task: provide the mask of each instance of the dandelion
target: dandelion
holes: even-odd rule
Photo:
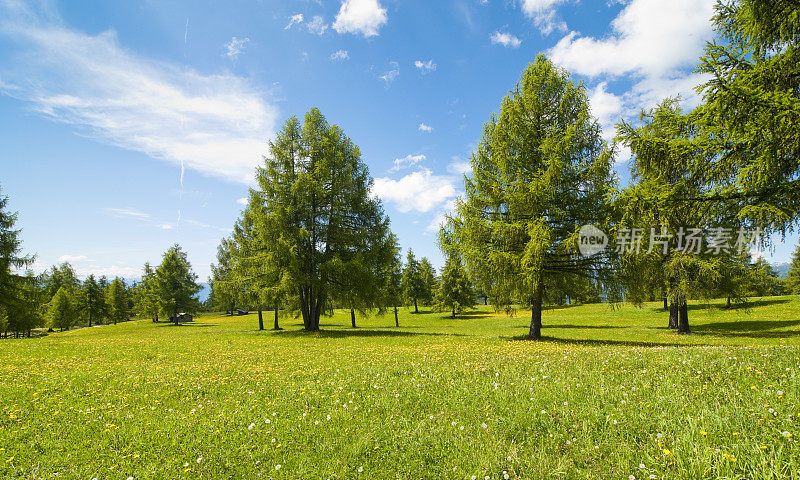
[[[358,473],[363,473],[363,466],[360,466],[358,469]]]
[[[641,469],[645,469],[645,465],[641,463],[639,465],[640,470]]]
[[[275,464],[275,470],[280,470],[282,466],[281,464],[277,464],[276,466]]]
[[[270,419],[266,419],[265,422],[266,424],[270,424],[271,422],[271,420]]]
[[[793,435],[789,432],[788,431],[784,431],[783,433],[782,431],[782,436],[786,438],[792,438]]]
[[[331,419],[331,416],[329,415],[327,415],[326,419],[329,420]]]
[[[705,430],[701,430],[700,433],[703,436],[707,436],[707,432]]]

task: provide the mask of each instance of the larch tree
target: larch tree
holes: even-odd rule
[[[88,320],[88,326],[92,327],[94,323],[100,323],[104,310],[104,304],[105,302],[104,293],[96,280],[94,275],[90,274],[84,281],[81,288],[81,308],[85,316]]]
[[[118,322],[127,321],[129,318],[128,292],[124,281],[116,276],[108,287],[107,302],[109,309],[109,315],[115,326]]]
[[[77,307],[74,296],[74,291],[67,286],[61,286],[50,301],[47,313],[48,326],[52,329],[68,330],[77,323],[78,316],[77,313]]]
[[[149,262],[145,262],[143,269],[142,280],[133,290],[134,312],[137,315],[152,319],[153,322],[158,322],[159,313],[160,313],[158,298],[157,285],[155,271],[152,267]]]
[[[320,326],[320,316],[334,303],[364,310],[380,309],[381,305],[381,274],[391,260],[394,247],[388,219],[385,215],[380,201],[371,194],[372,181],[359,149],[338,126],[329,124],[317,108],[305,114],[303,124],[294,117],[289,119],[270,144],[270,155],[265,160],[265,166],[256,171],[257,191],[251,197],[260,203],[257,210],[252,208],[254,229],[258,239],[253,255],[261,257],[270,270],[277,272],[282,290],[290,293],[297,299],[287,306],[301,313],[305,331],[318,331]]]
[[[420,261],[420,270],[424,287],[422,291],[422,294],[419,299],[424,306],[430,306],[433,304],[439,285],[439,281],[436,274],[436,270],[427,257],[423,257]]]
[[[515,304],[529,305],[532,311],[528,339],[541,338],[542,304],[546,289],[564,275],[580,275],[594,278],[607,277],[606,285],[610,285],[613,271],[607,250],[584,258],[577,252],[580,226],[591,224],[604,229],[610,218],[610,210],[606,201],[614,184],[611,168],[613,152],[602,139],[600,126],[591,114],[585,88],[572,82],[566,72],[558,68],[542,54],[525,70],[518,84],[502,101],[500,109],[485,125],[480,143],[471,156],[472,174],[465,177],[465,195],[456,201],[454,214],[450,216],[440,235],[444,250],[453,249],[461,255],[471,275],[499,308]]]
[[[461,313],[466,309],[475,307],[475,294],[467,272],[460,258],[457,254],[449,254],[441,274],[441,278],[435,299],[436,304],[439,309],[452,312],[452,318]]]
[[[402,281],[402,285],[405,297],[414,305],[414,313],[419,313],[418,307],[418,303],[422,301],[426,296],[426,285],[420,263],[415,257],[412,250],[409,250],[407,254],[406,263],[403,270]]]
[[[197,295],[201,288],[196,282],[198,277],[193,271],[186,254],[179,245],[174,245],[163,254],[162,262],[155,270],[155,283],[160,311],[173,322],[177,323],[177,313],[195,313],[201,308]]]
[[[785,280],[785,284],[788,292],[787,293],[795,295],[800,295],[800,245],[799,243],[793,254],[791,262]]]
[[[17,218],[17,214],[8,211],[9,198],[3,195],[0,189],[0,314],[5,315],[7,320],[12,314],[12,310],[18,311],[22,306],[18,304],[25,288],[26,278],[17,271],[28,266],[34,261],[34,257],[22,254],[20,230],[14,228]],[[12,321],[6,326],[12,326]]]

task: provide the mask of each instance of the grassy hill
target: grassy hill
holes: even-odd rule
[[[358,329],[351,329],[348,311],[323,320],[322,333],[305,334],[298,319],[282,319],[283,332],[257,331],[256,317],[203,316],[192,325],[178,326],[139,321],[49,335],[42,339],[0,340],[0,477],[146,479],[179,478],[558,478],[776,478],[791,478],[800,472],[796,419],[800,412],[800,297],[757,299],[750,308],[726,310],[718,303],[690,308],[693,335],[679,336],[665,329],[666,315],[655,303],[641,308],[592,305],[548,309],[544,315],[544,342],[520,341],[528,329],[527,311],[511,317],[483,307],[454,320],[441,313],[410,314],[403,308],[398,329],[392,316],[360,319]]]

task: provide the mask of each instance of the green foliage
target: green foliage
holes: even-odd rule
[[[420,262],[416,260],[412,250],[409,248],[402,276],[402,287],[406,298],[410,303],[414,305],[415,313],[418,313],[418,303],[425,300],[430,294],[423,275],[424,275]]]
[[[274,286],[272,290],[255,288],[272,296],[293,296],[287,308],[301,313],[306,331],[319,330],[319,315],[333,302],[364,311],[382,307],[382,276],[392,262],[397,246],[379,200],[369,195],[372,181],[359,149],[336,125],[330,125],[316,108],[306,114],[302,125],[295,117],[290,118],[270,145],[270,157],[265,159],[265,166],[257,171],[257,189],[250,193],[250,203],[238,225],[243,237],[235,242],[239,247],[234,256],[242,264],[243,279],[265,278],[263,285]]]
[[[436,276],[436,270],[427,258],[428,257],[423,257],[420,261],[419,266],[423,287],[422,294],[418,299],[426,306],[430,306],[433,302],[437,291],[439,287],[439,281]]]
[[[3,195],[0,189],[0,311],[11,308],[16,298],[21,294],[22,278],[16,271],[30,265],[35,257],[21,255],[21,247],[20,230],[14,229],[18,214],[7,212],[9,198]]]
[[[200,303],[196,296],[201,288],[196,282],[197,276],[193,271],[186,254],[180,246],[176,244],[168,249],[163,255],[161,264],[156,268],[154,278],[154,290],[157,298],[160,311],[167,317],[172,317],[179,313],[187,313],[196,314],[200,307]]]
[[[134,313],[140,316],[152,319],[157,322],[160,311],[157,281],[155,271],[147,261],[143,268],[143,273],[141,282],[133,289]]]
[[[48,326],[53,329],[67,330],[76,324],[78,319],[77,308],[74,295],[75,291],[66,286],[62,286],[57,291],[50,302],[47,314]]]
[[[452,317],[455,318],[456,314],[460,314],[466,309],[475,307],[475,293],[473,289],[466,270],[463,265],[459,256],[455,254],[450,254],[447,259],[441,275],[441,281],[437,290],[436,297],[436,304],[439,309],[452,312]]]
[[[760,226],[767,231],[783,231],[800,219],[800,34],[800,4],[792,0],[739,0],[719,2],[713,22],[719,38],[708,45],[697,70],[712,77],[701,89],[704,102],[694,113],[695,122],[702,130],[707,143],[720,153],[717,157],[702,168],[714,182],[713,200],[723,199],[737,217]]]
[[[750,267],[751,272],[750,277],[750,287],[749,294],[753,296],[776,296],[784,294],[784,284],[780,279],[778,273],[767,261],[762,258],[758,258]]]
[[[577,233],[582,225],[592,224],[601,228],[607,227],[611,212],[606,201],[615,182],[610,170],[613,153],[603,141],[598,122],[592,118],[584,85],[571,83],[568,73],[559,69],[542,54],[526,68],[519,83],[502,101],[500,111],[486,123],[481,141],[471,158],[472,176],[465,178],[465,198],[457,200],[455,213],[441,233],[441,242],[444,249],[457,251],[480,288],[486,292],[498,309],[517,304],[531,305],[533,309],[530,337],[538,339],[541,322],[541,307],[545,292],[554,285],[569,286],[559,278],[568,274],[606,280],[606,285],[611,285],[613,279],[607,252],[583,259],[577,252]]]
[[[118,277],[116,277],[109,286],[107,294],[107,302],[109,310],[109,316],[115,325],[116,323],[129,320],[129,308],[127,288],[124,281]]]
[[[785,279],[785,285],[789,294],[800,295],[800,245],[799,243],[793,254],[790,266]]]
[[[44,288],[48,299],[52,299],[58,290],[62,287],[75,291],[81,286],[74,269],[69,262],[64,262],[57,266],[53,266],[44,274],[43,279]]]
[[[96,280],[93,274],[90,274],[82,284],[80,294],[80,307],[82,315],[88,320],[88,325],[91,326],[95,323],[101,323],[107,310],[106,306],[105,293]]]

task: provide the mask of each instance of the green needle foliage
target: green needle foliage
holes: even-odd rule
[[[361,311],[383,308],[382,279],[393,263],[397,245],[379,200],[370,196],[372,181],[359,149],[338,126],[329,124],[317,108],[306,113],[302,124],[294,117],[290,118],[270,145],[270,155],[256,174],[257,189],[251,192],[249,205],[239,224],[242,236],[234,250],[235,262],[243,264],[237,281],[240,285],[254,281],[275,288],[265,292],[270,297],[292,296],[286,307],[301,313],[306,331],[319,331],[320,315],[336,303]],[[264,293],[264,289],[255,284],[254,289]]]
[[[414,255],[412,250],[409,249],[406,260],[406,264],[403,270],[402,283],[404,293],[407,300],[414,305],[414,313],[419,313],[418,304],[428,298],[429,298],[430,292],[425,281],[424,274],[420,263]]]
[[[61,286],[57,291],[50,303],[47,314],[48,326],[53,329],[67,330],[77,323],[77,310],[74,297],[74,291],[65,286]]]
[[[105,300],[103,291],[97,282],[94,275],[90,274],[83,283],[81,289],[81,300],[80,305],[83,313],[88,320],[88,326],[90,327],[95,323],[99,323],[102,319],[103,314],[105,311]]]
[[[126,286],[123,280],[116,276],[108,288],[107,300],[109,309],[109,316],[115,325],[119,322],[126,321],[129,319],[128,296]]]
[[[143,268],[143,273],[141,282],[137,285],[133,292],[134,300],[134,312],[138,315],[143,317],[150,318],[156,323],[160,312],[159,308],[157,282],[155,272],[149,262],[146,262]]]
[[[441,275],[441,281],[436,296],[436,303],[439,309],[452,312],[452,318],[461,313],[466,309],[475,307],[475,293],[473,289],[467,272],[463,265],[460,257],[456,254],[450,254],[447,259]]]
[[[465,178],[465,197],[456,202],[456,210],[441,234],[442,248],[458,252],[483,291],[487,292],[497,308],[518,304],[530,305],[532,310],[529,338],[540,339],[542,302],[546,291],[552,285],[567,286],[564,277],[584,277],[596,279],[610,276],[608,253],[583,258],[576,252],[578,231],[582,225],[591,224],[604,228],[610,216],[607,199],[615,182],[610,170],[613,153],[602,139],[598,122],[591,116],[584,85],[571,82],[568,74],[554,65],[542,54],[526,68],[519,83],[503,100],[499,112],[486,123],[480,144],[472,156],[472,176]]]
[[[790,266],[785,281],[785,285],[789,294],[800,295],[800,245],[799,243],[793,254]]]
[[[13,322],[8,321],[12,314],[12,310],[18,311],[25,306],[19,304],[24,295],[26,278],[18,274],[17,270],[27,267],[33,262],[34,256],[22,256],[20,230],[14,228],[17,218],[17,214],[8,212],[8,197],[2,195],[2,191],[0,189],[0,313],[6,320],[6,327],[12,326]],[[6,328],[1,331],[5,332]]]
[[[161,264],[157,268],[155,272],[155,290],[157,294],[160,311],[166,316],[172,318],[179,313],[197,313],[200,307],[200,303],[196,296],[201,287],[196,283],[197,276],[193,271],[186,254],[179,245],[174,245],[164,253]]]

